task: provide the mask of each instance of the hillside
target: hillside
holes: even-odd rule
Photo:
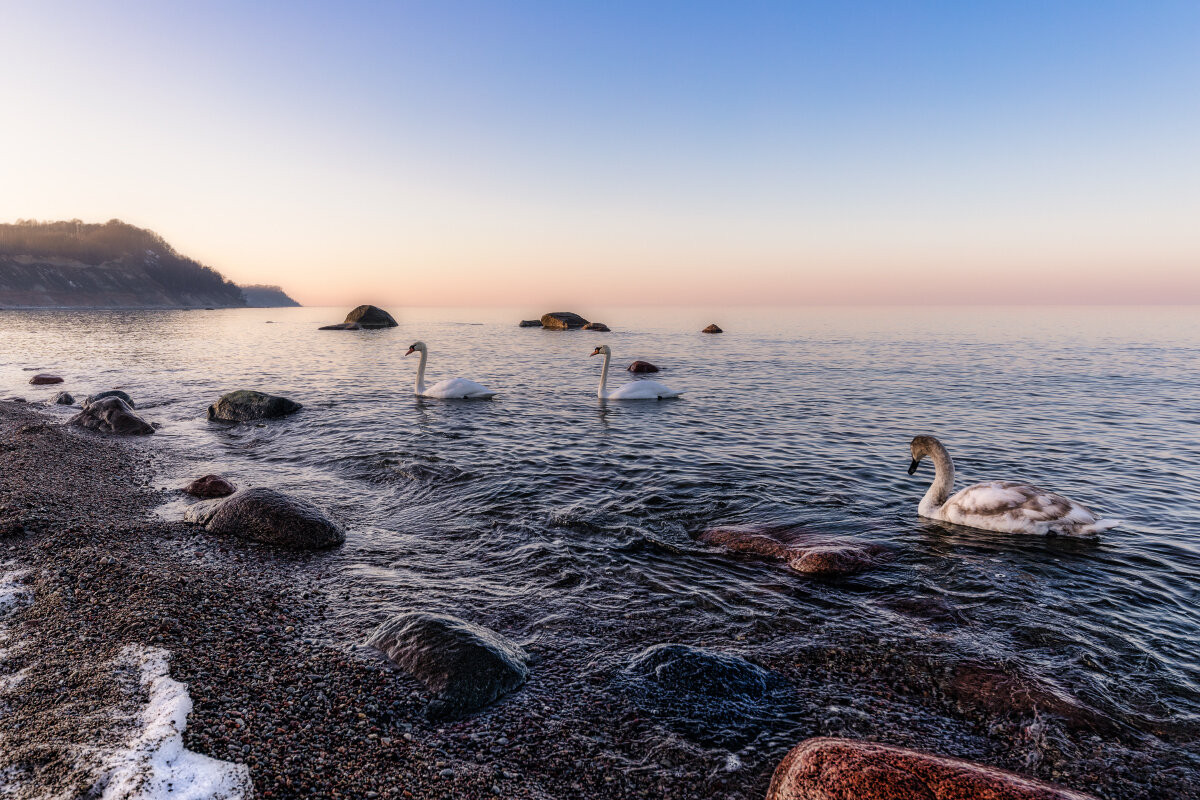
[[[282,307],[299,307],[299,303],[285,293],[281,287],[270,285],[255,284],[240,286],[248,307],[259,308]]]
[[[102,224],[86,224],[76,219],[68,222],[42,222],[21,220],[14,224],[0,224],[0,308],[147,308],[242,307],[247,304],[241,290],[218,272],[178,253],[156,233],[115,220]]]

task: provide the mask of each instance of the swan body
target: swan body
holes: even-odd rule
[[[459,378],[448,379],[427,387],[424,382],[424,376],[427,360],[427,347],[424,342],[419,341],[411,345],[405,356],[418,351],[420,356],[414,392],[415,396],[439,399],[489,399],[494,397],[497,393],[478,383],[467,379]]]
[[[1119,524],[1116,520],[1103,520],[1081,504],[1055,493],[1024,483],[1009,481],[991,481],[972,485],[951,495],[954,479],[954,466],[946,449],[935,437],[918,435],[911,443],[912,459],[908,474],[913,474],[924,457],[929,456],[935,465],[935,479],[918,506],[919,515],[926,518],[995,532],[1039,535],[1094,536]]]
[[[638,380],[632,381],[612,390],[607,390],[607,380],[611,357],[611,350],[606,344],[596,348],[590,355],[603,355],[604,359],[599,387],[597,395],[600,399],[611,400],[650,400],[669,399],[679,397],[682,393],[671,389],[664,384],[656,381],[646,380]]]

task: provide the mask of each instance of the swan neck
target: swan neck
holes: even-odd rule
[[[417,372],[415,384],[415,390],[417,394],[422,394],[424,390],[424,377],[427,359],[427,350],[420,350],[420,359]]]
[[[935,477],[929,489],[922,500],[920,506],[920,510],[931,510],[940,507],[951,495],[955,476],[954,465],[948,453],[941,444],[937,443],[929,455],[935,466]]]
[[[606,386],[610,363],[611,353],[604,353],[604,359],[598,393],[598,397],[604,398],[606,393]]]

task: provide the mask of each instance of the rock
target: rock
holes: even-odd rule
[[[603,323],[597,322],[589,322],[583,326],[583,330],[590,330],[604,332],[609,332],[610,328]]]
[[[542,327],[542,323],[541,320],[523,320],[519,322],[519,327]]]
[[[249,390],[238,390],[224,395],[214,404],[209,407],[207,414],[209,420],[241,422],[270,418],[276,418],[300,411],[302,405],[286,398]]]
[[[968,660],[955,664],[943,684],[944,690],[959,706],[979,710],[999,717],[1046,715],[1059,717],[1068,729],[1113,734],[1119,727],[1110,717],[1080,702],[1069,693],[1046,680],[1025,673],[1018,667],[1005,668]]]
[[[318,330],[362,330],[363,328],[357,323],[342,323],[330,325],[320,327]]]
[[[544,328],[554,330],[562,330],[579,329],[589,324],[587,320],[576,314],[569,312],[551,312],[542,316],[540,322]]]
[[[96,394],[87,396],[83,402],[83,406],[86,407],[91,403],[109,397],[118,397],[124,401],[130,408],[136,409],[137,407],[135,403],[129,395],[123,391],[114,389],[97,393]]]
[[[59,384],[64,382],[63,378],[59,376],[42,373],[40,373],[33,376],[29,381],[30,384],[35,385],[46,385]]]
[[[731,551],[748,553],[787,562],[790,568],[800,573],[820,577],[839,577],[854,574],[873,567],[890,558],[891,550],[879,544],[849,539],[835,539],[794,526],[784,525],[739,525],[709,529],[698,535],[698,541],[721,546]]]
[[[645,649],[630,662],[628,669],[630,674],[652,682],[664,689],[674,692],[698,693],[714,697],[745,696],[756,698],[763,696],[778,680],[772,673],[738,656],[680,644],[658,644]]]
[[[523,685],[527,678],[529,657],[520,646],[496,632],[450,615],[421,612],[411,612],[396,616],[377,627],[365,643],[380,650],[391,660],[426,686],[435,696],[426,710],[430,717],[436,719],[458,717],[483,707]]]
[[[344,321],[345,324],[356,323],[365,329],[372,329],[388,327],[397,327],[399,323],[387,312],[372,305],[361,305],[348,313]]]
[[[63,391],[57,393],[50,403],[56,405],[73,405],[75,401],[74,397],[69,392]]]
[[[317,508],[309,503],[268,488],[253,488],[236,493],[218,505],[207,521],[206,530],[219,535],[226,535],[289,548],[307,550],[328,548],[345,542],[344,530]]]
[[[82,411],[70,419],[67,424],[107,433],[126,435],[146,435],[154,433],[154,428],[137,414],[119,397],[112,396],[87,404]]]
[[[722,329],[714,323],[709,325],[701,331],[702,333],[715,334],[723,333]]]
[[[193,496],[201,498],[214,498],[223,497],[233,494],[237,488],[229,481],[219,475],[209,474],[195,480],[183,488],[184,492]]]
[[[837,738],[814,738],[803,742],[788,753],[775,770],[766,798],[770,800],[828,800],[846,798],[857,800],[1095,800],[1091,796],[998,769],[955,758],[933,755],[894,746]]]
[[[651,363],[639,360],[632,363],[627,367],[628,371],[635,373],[655,373],[659,372],[659,368]]]

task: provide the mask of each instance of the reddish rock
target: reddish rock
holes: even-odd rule
[[[839,577],[863,571],[876,565],[890,556],[888,549],[878,544],[845,539],[834,539],[793,526],[748,525],[722,527],[704,531],[696,538],[700,541],[721,546],[731,551],[749,553],[787,562],[790,568],[801,573],[818,577]]]
[[[634,362],[627,367],[628,371],[635,373],[654,373],[659,372],[659,368],[651,363],[639,360]]]
[[[188,484],[183,490],[188,494],[201,498],[212,498],[223,497],[233,494],[237,488],[230,482],[221,476],[210,474],[197,479]]]
[[[715,334],[723,333],[722,329],[714,323],[709,325],[701,331],[702,333]]]
[[[59,384],[64,382],[63,378],[58,376],[40,373],[33,376],[29,381],[30,384],[35,385],[44,385]]]
[[[589,324],[589,321],[579,315],[572,312],[550,312],[542,316],[540,320],[543,328],[554,330],[562,330],[579,329]]]
[[[1117,730],[1114,722],[1105,715],[1075,699],[1069,693],[1046,680],[1026,674],[1014,667],[1004,668],[972,661],[963,661],[955,665],[944,686],[947,694],[963,707],[981,710],[997,716],[1019,715],[1025,717],[1035,714],[1050,715],[1060,718],[1069,729],[1109,733]]]
[[[788,753],[776,769],[765,800],[1096,800],[1092,796],[998,769],[955,758],[938,756],[898,747],[847,739],[815,738],[803,742]]]
[[[789,567],[798,572],[815,576],[836,577],[854,574],[870,568],[876,563],[867,547],[855,544],[842,545],[822,545],[803,550],[800,555],[789,560]]]
[[[609,327],[603,323],[597,322],[590,322],[583,326],[583,330],[589,330],[605,332],[611,331]]]

